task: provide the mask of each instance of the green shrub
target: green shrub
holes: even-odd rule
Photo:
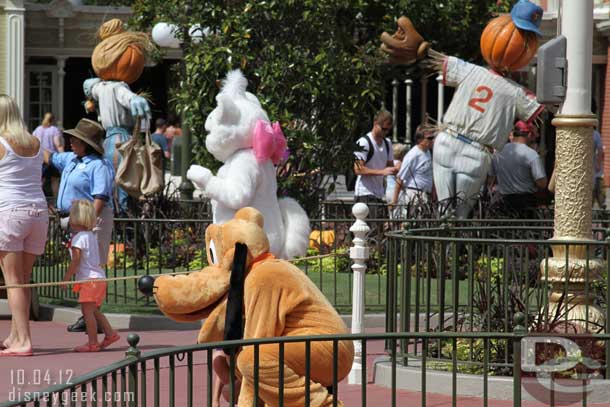
[[[295,263],[296,265],[307,272],[320,273],[318,272],[331,273],[337,272],[340,273],[350,273],[351,271],[350,265],[351,265],[348,248],[337,248],[335,252],[336,256],[330,256],[317,259],[312,259]],[[316,256],[320,253],[315,249],[309,249],[307,255],[308,256]]]

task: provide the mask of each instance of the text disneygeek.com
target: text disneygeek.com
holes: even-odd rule
[[[45,403],[51,403],[52,406],[63,406],[72,405],[75,403],[91,403],[104,402],[121,403],[121,404],[135,401],[135,396],[133,392],[81,392],[77,391],[71,392],[53,393],[42,391],[22,391],[18,388],[14,388],[9,394],[9,402],[19,401],[24,402],[37,401]]]
[[[19,401],[25,402],[36,401],[46,403],[53,406],[73,405],[75,403],[92,403],[103,402],[120,403],[133,402],[135,398],[134,392],[95,392],[91,390],[87,391],[66,391],[52,392],[44,391],[44,388],[51,386],[64,385],[71,385],[74,374],[73,369],[11,369],[10,373],[9,392],[8,400],[12,402]],[[32,388],[39,388],[37,391]]]

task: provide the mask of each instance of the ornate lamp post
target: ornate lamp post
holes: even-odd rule
[[[553,241],[558,242],[553,247],[553,257],[548,259],[548,281],[557,286],[551,292],[549,313],[555,313],[559,307],[568,314],[567,319],[584,325],[590,323],[603,324],[604,319],[603,312],[594,304],[594,300],[586,291],[587,282],[594,281],[601,273],[604,264],[599,259],[592,259],[586,245],[561,245],[562,240],[592,240],[592,179],[593,129],[597,124],[596,116],[591,113],[591,101],[593,0],[580,0],[563,2],[562,34],[567,38],[567,54],[568,66],[566,99],[552,123],[557,129],[555,212]],[[541,266],[544,274],[545,260]]]
[[[183,36],[184,40],[183,42],[175,35],[182,29],[176,25],[163,22],[159,22],[153,27],[152,36],[154,42],[161,47],[172,48],[181,48],[183,56],[190,43],[198,43],[206,33],[206,29],[196,25],[189,28],[184,28]],[[192,160],[192,151],[190,129],[185,124],[183,113],[182,118],[181,155],[181,183],[179,188],[182,199],[193,199],[194,185],[187,179],[186,174]],[[191,6],[187,5],[185,11],[186,16],[191,15]],[[186,71],[186,65],[182,64],[183,79],[185,77]]]

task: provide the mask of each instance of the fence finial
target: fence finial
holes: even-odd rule
[[[138,344],[140,339],[139,335],[132,333],[127,336],[127,341],[129,345],[130,345],[126,351],[125,356],[129,358],[130,357],[132,357],[139,358],[140,354],[140,350],[137,347]]]
[[[353,271],[353,302],[351,328],[351,333],[356,334],[363,333],[365,282],[365,274],[367,267],[366,263],[369,257],[369,248],[367,244],[367,236],[371,229],[364,220],[369,215],[369,209],[367,205],[363,203],[356,203],[352,208],[352,213],[356,220],[349,230],[354,236],[350,250],[350,258],[353,262],[351,267]],[[353,365],[348,377],[348,384],[362,384],[362,364],[366,362],[366,355],[362,355],[362,341],[354,341],[355,355]]]

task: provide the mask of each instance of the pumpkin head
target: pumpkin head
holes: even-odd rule
[[[93,52],[92,59],[92,66],[97,76],[103,80],[108,81],[122,81],[130,84],[134,82],[139,78],[143,71],[147,54],[153,46],[148,37],[145,33],[125,31],[121,21],[117,19],[113,19],[103,24],[98,31],[98,36],[101,41],[96,47]]]
[[[480,46],[482,55],[488,65],[498,72],[503,73],[517,70],[527,65],[536,52],[538,47],[537,35],[533,32],[522,30],[516,27],[510,15],[502,15],[490,21],[484,30],[480,40]]]
[[[122,81],[130,84],[134,82],[139,78],[143,71],[145,63],[145,57],[142,51],[137,46],[128,46],[118,59],[114,63],[103,69],[99,69],[96,73],[102,80],[110,81],[108,80]]]

